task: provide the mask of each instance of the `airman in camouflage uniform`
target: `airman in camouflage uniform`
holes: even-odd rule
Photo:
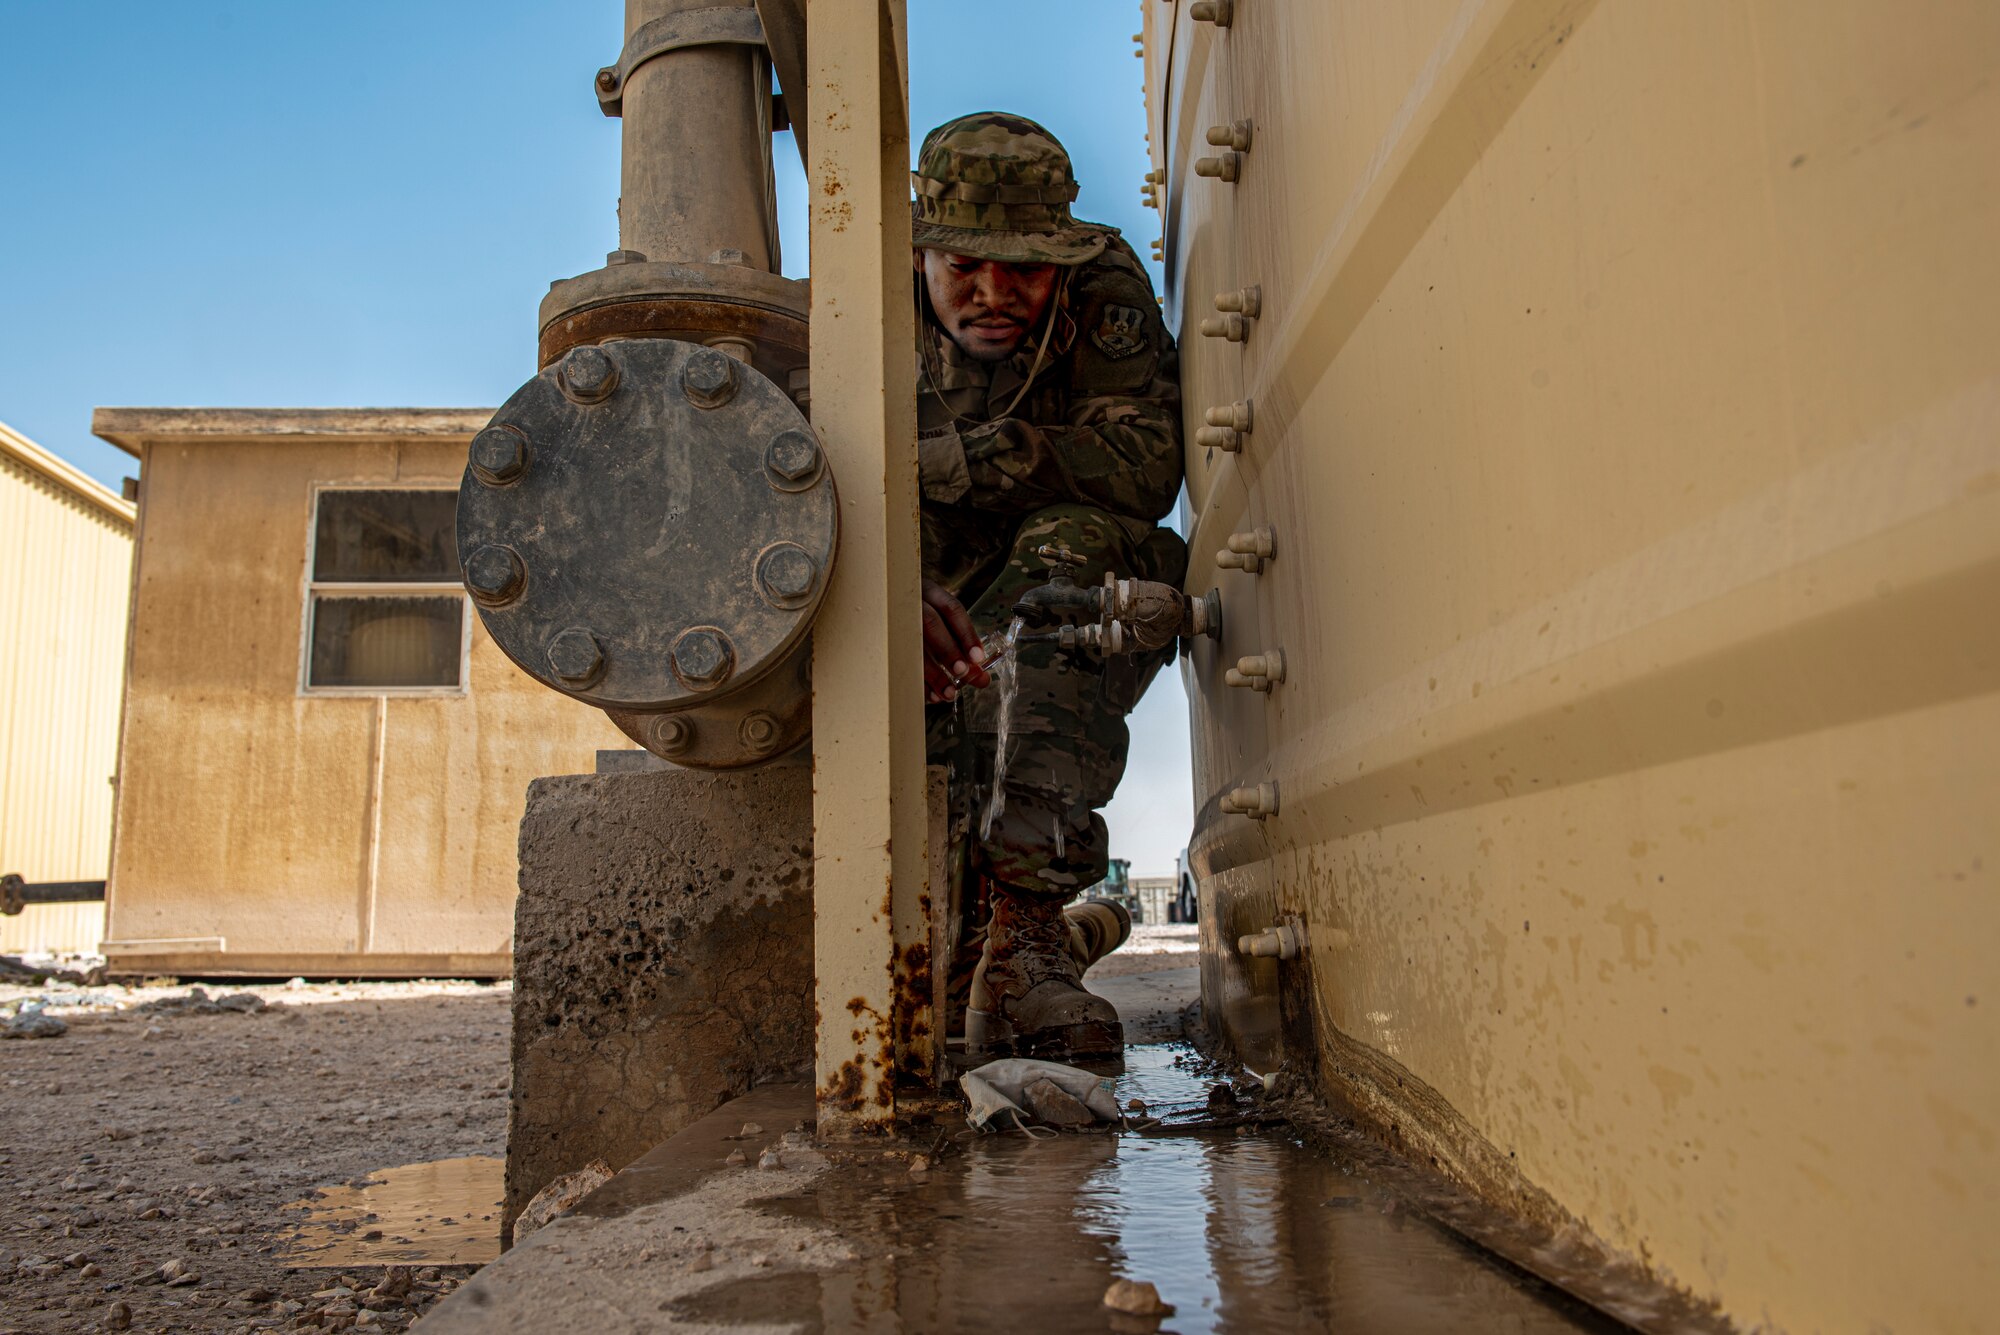
[[[1185,544],[1157,523],[1172,507],[1183,477],[1176,353],[1143,266],[1114,229],[1071,218],[1076,188],[1066,151],[1045,128],[1023,117],[989,112],[960,117],[926,136],[914,175],[919,358],[918,411],[926,604],[983,637],[1007,627],[1015,600],[1053,573],[1038,548],[1060,544],[1082,561],[1079,583],[1101,583],[1105,573],[1178,584],[1185,570]],[[965,652],[929,650],[931,760],[952,766],[957,860],[992,915],[969,1023],[991,1035],[994,1046],[1076,1055],[1117,1050],[1123,1040],[1113,1007],[1084,991],[1063,939],[1062,905],[1106,874],[1107,830],[1097,809],[1110,800],[1126,766],[1127,715],[1172,650],[1137,659],[1037,644],[1018,650],[1018,697],[1012,712],[1002,812],[982,838],[978,816],[991,791],[1000,703],[962,629],[950,636]]]

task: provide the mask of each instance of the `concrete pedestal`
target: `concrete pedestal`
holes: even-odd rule
[[[751,1086],[809,1076],[813,1058],[812,774],[806,763],[783,763],[735,773],[674,771],[542,778],[531,785],[520,836],[520,892],[516,910],[513,1063],[503,1238],[526,1203],[550,1180],[600,1157],[617,1170]]]

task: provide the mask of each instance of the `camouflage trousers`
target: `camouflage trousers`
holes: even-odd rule
[[[1066,901],[1103,878],[1108,868],[1108,835],[1099,808],[1110,800],[1124,772],[1129,742],[1126,717],[1156,673],[1174,657],[1172,646],[1140,658],[1033,643],[1018,650],[1017,695],[1011,711],[1003,807],[985,834],[980,833],[996,767],[1001,697],[1000,685],[963,692],[954,704],[932,706],[927,720],[930,763],[946,765],[952,774],[953,865],[958,875],[1003,884],[1015,892]],[[954,507],[950,532],[940,531],[946,519],[927,509],[922,517],[927,570],[960,597],[981,635],[1006,628],[1018,597],[1049,579],[1052,564],[1036,553],[1043,545],[1062,544],[1085,563],[1075,576],[1084,586],[1101,584],[1106,573],[1178,584],[1186,568],[1186,547],[1173,531],[1078,504],[1042,508],[1024,518],[968,517]]]

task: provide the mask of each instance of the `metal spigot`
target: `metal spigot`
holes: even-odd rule
[[[1036,555],[1056,566],[1055,578],[1070,578],[1073,583],[1074,575],[1088,562],[1075,554],[1062,541],[1049,544],[1044,544],[1036,549]]]
[[[1200,598],[1187,595],[1171,585],[1155,581],[1121,579],[1108,570],[1100,587],[1079,586],[1074,575],[1086,563],[1060,542],[1039,547],[1035,553],[1054,568],[1046,583],[1026,591],[1015,603],[1012,613],[1028,626],[1059,625],[1059,630],[1042,636],[1023,636],[1021,641],[1053,640],[1068,649],[1091,649],[1107,653],[1147,653],[1170,645],[1180,638],[1198,636],[1221,639],[1220,593],[1212,589]]]
[[[1014,605],[1013,613],[1027,624],[1036,626],[1096,618],[1101,607],[1098,590],[1081,587],[1074,576],[1086,563],[1061,542],[1040,546],[1035,553],[1055,569],[1046,583],[1025,592]]]

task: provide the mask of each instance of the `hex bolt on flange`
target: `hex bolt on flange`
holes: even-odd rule
[[[691,721],[678,714],[658,715],[649,726],[648,733],[652,749],[658,754],[669,756],[683,754],[692,747],[694,739],[694,727]]]
[[[727,678],[733,670],[733,653],[726,638],[721,631],[711,627],[695,627],[685,631],[676,639],[671,651],[672,666],[677,676],[692,690],[710,690]]]
[[[802,490],[811,483],[821,466],[821,453],[816,440],[804,431],[790,430],[777,434],[767,448],[765,458],[766,469],[784,490]]]
[[[548,659],[551,669],[560,680],[573,687],[587,687],[600,676],[604,667],[604,657],[598,639],[588,631],[580,628],[570,628],[559,633],[548,645]]]
[[[1223,814],[1243,815],[1260,820],[1279,813],[1279,790],[1276,781],[1265,781],[1253,786],[1234,787],[1220,799],[1218,806]]]
[[[525,582],[526,568],[519,555],[506,546],[486,543],[471,553],[464,566],[464,583],[475,599],[488,606],[498,606],[514,600],[520,593]]]
[[[491,426],[480,431],[471,442],[468,455],[471,470],[478,481],[489,486],[505,486],[517,480],[527,468],[528,448],[525,436],[516,428],[509,426]]]
[[[618,369],[611,357],[602,348],[587,345],[571,349],[559,362],[557,374],[558,384],[565,397],[580,405],[592,405],[607,399],[618,384]]]
[[[779,720],[767,711],[755,710],[745,715],[739,723],[738,740],[753,754],[764,755],[774,748],[780,737],[782,730]]]
[[[703,409],[714,409],[725,405],[734,397],[739,383],[735,360],[722,351],[706,348],[691,354],[683,370],[681,386],[688,400]]]
[[[805,549],[794,543],[782,542],[766,548],[757,558],[755,580],[760,595],[767,602],[782,609],[801,606],[809,597],[816,585],[819,573],[818,563]]]

